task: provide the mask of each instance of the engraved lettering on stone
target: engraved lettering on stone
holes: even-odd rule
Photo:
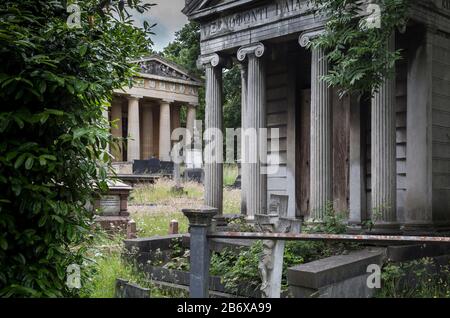
[[[298,15],[309,11],[309,2],[306,0],[278,0],[271,4],[255,8],[223,17],[206,24],[202,28],[202,38],[205,39],[220,34],[232,32],[262,24],[282,18]]]
[[[100,203],[100,208],[102,212],[104,215],[119,214],[120,212],[120,196],[118,195],[106,195],[101,198]]]

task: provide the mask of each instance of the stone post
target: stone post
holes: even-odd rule
[[[160,129],[159,136],[159,159],[162,161],[171,161],[170,155],[171,147],[171,116],[170,105],[171,101],[163,100],[160,104],[160,120],[159,131]]]
[[[245,132],[248,126],[248,112],[247,107],[248,85],[248,69],[246,63],[240,63],[241,77],[241,159],[241,210],[241,214],[247,215],[247,202],[248,180],[248,171],[249,167],[247,163],[243,159],[247,157],[246,155],[245,140]]]
[[[349,194],[350,198],[349,203],[350,204],[349,219],[348,223],[351,229],[359,230],[367,219],[366,206],[366,200],[365,155],[365,149],[364,144],[366,143],[364,131],[364,125],[362,125],[361,107],[363,107],[360,103],[360,99],[354,96],[350,96],[350,149],[349,153],[350,163],[350,174],[349,178],[350,185]]]
[[[153,112],[152,105],[147,103],[143,105],[142,112],[142,124],[141,128],[142,144],[141,154],[142,159],[146,160],[152,157],[154,153],[153,144]]]
[[[393,78],[386,78],[378,91],[374,92],[372,100],[371,131],[371,139],[372,143],[371,152],[372,216],[375,231],[387,232],[399,230],[399,225],[397,221],[396,186],[396,114],[395,77]],[[387,45],[388,49],[392,51],[395,50],[395,36],[393,35],[390,39]]]
[[[311,167],[310,188],[310,219],[314,222],[322,222],[328,202],[332,202],[332,115],[330,89],[327,83],[321,78],[328,74],[328,64],[325,53],[321,48],[312,48],[311,75],[311,140],[310,138],[311,152],[310,163]],[[306,47],[312,38],[320,35],[321,31],[316,31],[302,34],[299,41],[301,46]]]
[[[217,209],[209,207],[204,207],[196,209],[183,209],[182,211],[189,220],[190,246],[190,284],[189,288],[190,292],[190,298],[209,298],[209,278],[210,256],[210,249],[207,234],[212,222],[212,218],[217,214]]]
[[[113,100],[111,106],[111,133],[112,137],[117,138],[123,138],[122,129],[122,104],[118,100]],[[120,143],[112,145],[111,149],[113,157],[114,157],[114,161],[123,161],[122,150],[122,140]]]
[[[191,139],[193,138],[194,134],[194,128],[196,117],[196,106],[191,104],[190,103],[187,107],[187,117],[186,128],[191,134]]]
[[[134,160],[140,160],[140,129],[139,106],[139,99],[142,97],[133,96],[128,97],[128,130],[127,157],[127,161],[131,162]]]
[[[247,165],[247,182],[246,187],[253,190],[248,190],[246,194],[247,206],[247,214],[251,219],[257,214],[267,214],[267,176],[264,171],[266,162],[267,152],[267,134],[262,133],[262,129],[267,129],[266,100],[266,89],[265,62],[263,58],[265,47],[262,43],[254,43],[240,48],[237,54],[237,58],[241,63],[248,58],[248,73],[246,110],[245,114],[246,120],[246,127],[252,129],[256,130],[257,140],[250,142],[243,142],[244,148],[250,156],[250,161]]]
[[[223,61],[217,53],[205,56],[201,56],[198,61],[198,65],[205,68],[206,78],[206,98],[205,121],[205,138],[209,140],[208,147],[214,150],[214,154],[205,150],[204,178],[205,192],[205,205],[217,208],[218,215],[222,215],[223,209],[223,154],[221,158],[223,146],[222,142],[223,138],[218,138],[212,130],[223,133],[223,118],[222,73]]]

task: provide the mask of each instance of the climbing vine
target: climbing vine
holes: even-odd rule
[[[407,22],[407,11],[409,0],[374,0],[370,1],[354,0],[308,0],[315,9],[315,14],[327,20],[324,34],[312,41],[310,45],[314,47],[326,50],[330,67],[328,76],[323,77],[330,86],[338,87],[341,91],[341,95],[348,93],[356,93],[361,94],[370,93],[382,84],[383,78],[393,76],[395,63],[401,58],[401,50],[391,51],[387,50],[386,43],[397,29],[404,29]]]

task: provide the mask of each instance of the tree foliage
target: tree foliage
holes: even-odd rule
[[[0,116],[0,235],[0,296],[45,297],[67,296],[73,293],[65,284],[67,265],[83,263],[83,247],[86,242],[91,228],[92,214],[86,205],[97,192],[107,189],[107,174],[110,155],[106,149],[109,139],[108,124],[102,114],[113,90],[130,84],[135,71],[129,60],[145,54],[150,44],[147,39],[148,33],[133,26],[127,14],[124,1],[79,1],[82,10],[80,27],[70,28],[66,22],[69,16],[65,1],[32,0],[24,1],[4,0],[0,5],[0,98],[1,105]],[[150,5],[142,5],[140,0],[128,0],[127,5],[141,12],[149,9]]]
[[[330,72],[325,78],[330,85],[341,88],[343,93],[371,93],[379,87],[385,77],[393,76],[395,62],[401,58],[401,51],[390,52],[385,48],[388,40],[396,30],[404,28],[406,24],[406,15],[408,4],[406,0],[381,0],[371,1],[380,8],[380,16],[376,11],[362,12],[361,0],[310,0],[317,9],[316,14],[327,19],[325,34],[312,42],[312,46],[321,47],[327,51],[327,56],[330,66]],[[379,19],[380,26],[367,26],[368,19]]]
[[[164,57],[184,67],[194,75],[203,78],[204,76],[204,71],[198,68],[196,63],[200,53],[200,25],[196,22],[190,22],[177,32],[175,40],[166,47],[162,53]],[[240,127],[241,101],[241,82],[239,68],[236,66],[229,70],[224,70],[223,80],[224,98],[224,128],[235,128]],[[199,90],[199,106],[197,115],[197,119],[204,120],[205,102],[205,92],[204,87]]]

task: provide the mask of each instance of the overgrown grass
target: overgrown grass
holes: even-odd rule
[[[179,233],[186,233],[188,229],[188,221],[181,211],[184,208],[199,206],[204,205],[203,200],[204,190],[203,185],[194,182],[182,183],[184,189],[184,193],[176,193],[172,190],[175,185],[173,181],[165,179],[157,181],[154,185],[147,184],[135,186],[131,194],[129,205],[129,209],[132,214],[132,218],[136,221],[139,237],[148,237],[156,235],[167,235],[169,230],[169,223],[173,220],[177,220],[179,224]],[[240,189],[225,188],[223,201],[224,211],[225,214],[240,214]]]
[[[224,164],[223,173],[223,182],[225,187],[229,187],[233,186],[235,182],[238,175],[238,166],[235,164]]]
[[[184,188],[184,193],[176,193],[172,190],[176,183],[171,180],[166,179],[162,179],[153,184],[136,185],[131,193],[130,202],[132,204],[152,204],[177,206],[181,203],[188,201],[192,203],[191,201],[200,204],[203,197],[203,185],[193,182],[181,183]]]
[[[149,237],[158,235],[160,236],[167,235],[169,230],[169,225],[172,220],[177,220],[179,224],[179,233],[187,233],[188,229],[188,221],[184,215],[180,212],[166,213],[161,213],[151,214],[139,212],[133,215],[133,218],[136,222],[139,237]]]
[[[204,186],[193,182],[183,183],[184,193],[178,193],[171,191],[176,184],[170,180],[160,180],[152,185],[147,184],[135,186],[131,194],[129,202],[129,209],[131,216],[136,222],[139,237],[163,236],[168,234],[170,221],[174,219],[179,222],[179,233],[186,233],[188,229],[188,220],[182,213],[180,209],[203,205]],[[84,282],[81,293],[81,297],[102,298],[114,298],[116,278],[121,278],[151,289],[151,297],[175,297],[186,296],[181,292],[172,292],[164,291],[155,287],[144,273],[140,272],[121,258],[124,237],[117,235],[113,237],[102,234],[97,237],[93,247],[89,252],[89,256],[93,261],[84,269],[95,272],[91,280]],[[240,214],[240,190],[236,189],[224,188],[224,213]],[[226,170],[233,172],[234,167]],[[235,171],[237,177],[237,167]]]
[[[185,297],[186,293],[182,291],[178,292],[174,291],[162,290],[153,284],[150,278],[143,272],[138,270],[131,264],[126,262],[121,256],[123,248],[123,241],[124,237],[120,235],[110,236],[100,233],[97,236],[94,244],[88,252],[91,262],[83,266],[82,270],[91,271],[91,280],[83,281],[82,288],[79,295],[84,298],[113,298],[115,295],[115,287],[117,278],[125,279],[142,287],[149,288],[151,298],[180,297]]]
[[[376,297],[381,298],[450,298],[450,263],[446,266],[438,265],[430,258],[422,258],[424,259],[396,264],[392,263],[385,266],[382,271],[382,288],[376,293]]]

